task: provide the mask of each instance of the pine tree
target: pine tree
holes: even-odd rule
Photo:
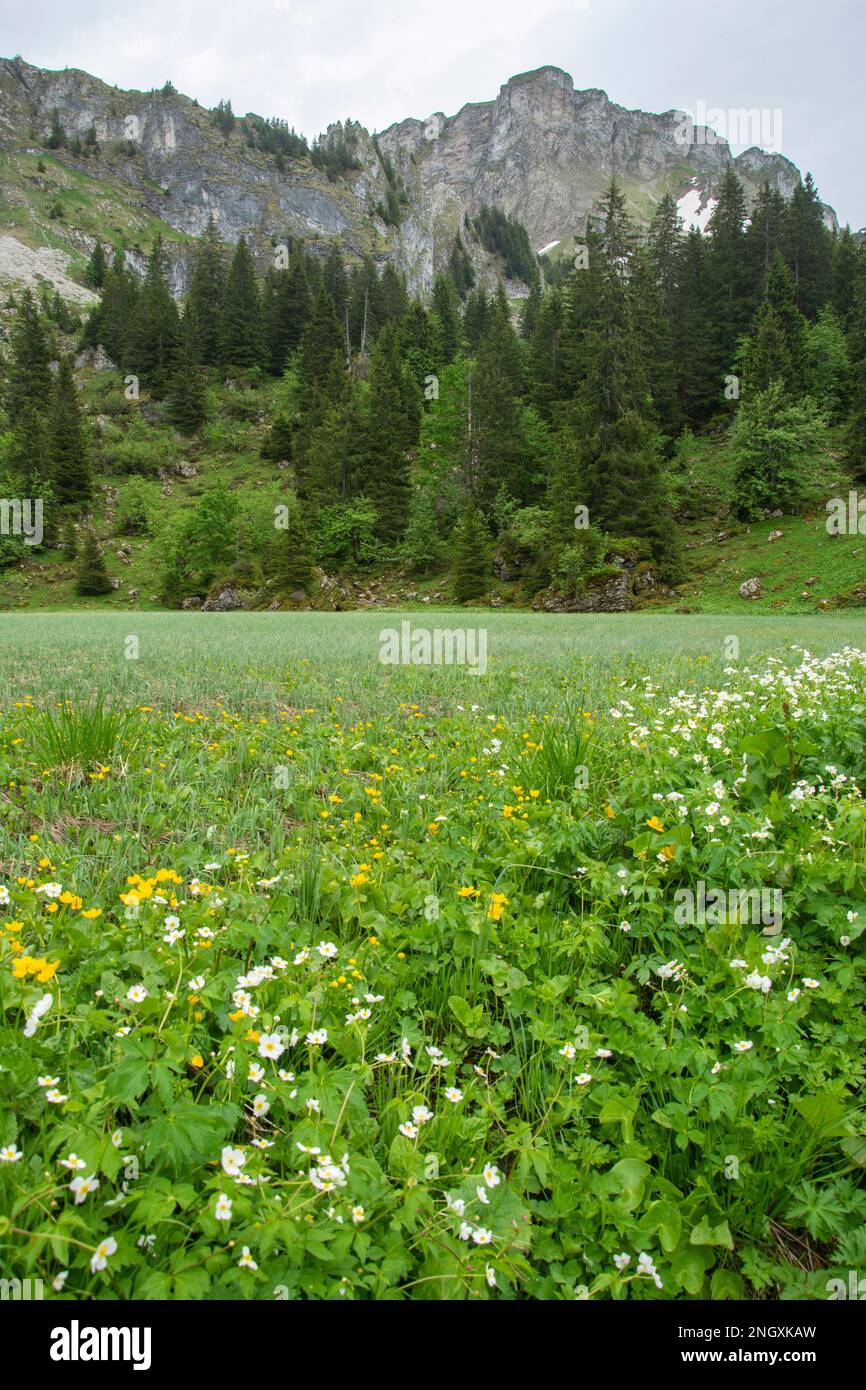
[[[241,235],[233,254],[226,282],[220,321],[220,347],[222,364],[227,367],[252,368],[263,364],[264,351],[260,301],[253,260],[245,238]]]
[[[749,267],[750,293],[758,300],[763,293],[764,280],[769,268],[774,252],[783,249],[785,236],[786,203],[782,194],[765,181],[757,197],[746,234],[746,249]]]
[[[133,330],[139,294],[138,282],[126,266],[123,253],[118,250],[106,275],[102,298],[91,312],[85,327],[83,339],[87,345],[94,348],[101,344],[113,362],[122,367],[129,365]]]
[[[168,286],[167,261],[162,237],[158,237],[149,258],[145,279],[138,298],[129,338],[128,362],[134,373],[142,378],[154,394],[163,395],[170,377],[179,328],[178,312]]]
[[[478,286],[469,296],[467,301],[462,323],[463,335],[472,353],[477,351],[486,329],[488,310],[488,300],[486,292],[483,286]]]
[[[89,454],[84,422],[73,374],[71,357],[65,356],[60,361],[52,395],[50,422],[50,446],[53,489],[59,504],[82,508],[91,500],[92,487]]]
[[[839,234],[834,243],[832,260],[830,298],[835,311],[846,330],[850,327],[858,275],[858,266],[863,260],[863,252],[851,232],[850,227],[846,226]]]
[[[71,560],[75,559],[78,553],[78,538],[76,524],[74,518],[69,514],[63,525],[61,545],[62,552],[67,559]]]
[[[755,297],[749,282],[749,265],[746,250],[746,207],[744,189],[731,164],[726,169],[719,186],[717,203],[709,223],[709,252],[707,261],[710,283],[709,312],[715,331],[715,350],[713,368],[721,392],[724,375],[730,370],[738,340],[745,331],[755,309]]]
[[[453,588],[456,601],[461,604],[482,597],[490,582],[489,535],[483,515],[476,507],[468,505],[453,536],[454,553],[453,576]]]
[[[686,237],[681,251],[674,314],[674,357],[677,368],[677,393],[683,417],[689,425],[697,427],[705,423],[723,400],[723,384],[717,373],[716,347],[710,308],[709,279],[707,264],[709,253],[707,240],[698,229],[693,229]]]
[[[470,488],[474,501],[488,513],[501,486],[505,487],[509,496],[522,502],[529,501],[530,456],[521,403],[522,378],[520,348],[506,308],[494,300],[488,314],[488,321],[471,378],[471,428],[470,451],[472,475]]]
[[[205,389],[199,365],[198,329],[194,310],[190,301],[187,306],[181,323],[179,341],[174,355],[173,370],[168,392],[170,420],[188,435],[196,433],[204,423],[207,415]]]
[[[570,392],[570,384],[565,379],[563,367],[562,339],[564,316],[562,293],[558,288],[544,297],[537,314],[531,338],[527,371],[530,400],[543,419],[552,423],[557,403],[567,399]]]
[[[323,286],[317,294],[301,336],[298,367],[302,389],[302,408],[309,413],[323,394],[334,372],[345,369],[345,337],[338,321],[330,293]]]
[[[76,584],[76,592],[82,596],[97,596],[111,592],[113,587],[106,569],[102,551],[94,531],[89,528],[85,535],[78,562]]]
[[[10,362],[5,399],[6,408],[13,422],[30,407],[38,413],[46,410],[51,394],[51,373],[49,369],[50,352],[48,339],[41,321],[36,300],[28,288],[22,292],[10,335]]]
[[[196,243],[188,299],[194,311],[198,329],[201,362],[206,366],[217,366],[220,362],[220,323],[225,290],[227,250],[218,233],[216,222],[212,215],[203,233]]]

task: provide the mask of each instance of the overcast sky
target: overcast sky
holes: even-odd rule
[[[350,116],[374,130],[407,116],[426,117],[437,109],[451,116],[466,102],[492,99],[508,76],[550,63],[572,73],[577,87],[601,87],[619,104],[651,111],[760,108],[782,112],[780,151],[815,177],[822,197],[854,228],[866,226],[866,145],[862,132],[866,9],[862,0],[558,0],[202,0],[0,0],[3,56],[20,55],[47,68],[79,67],[121,87],[152,88],[170,78],[177,88],[208,106],[227,96],[237,114],[279,115],[310,138],[334,120]]]

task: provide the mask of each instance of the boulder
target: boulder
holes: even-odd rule
[[[215,595],[210,596],[201,606],[201,612],[224,612],[241,611],[247,608],[246,600],[240,591],[231,586],[225,586]]]
[[[768,542],[771,543],[783,537],[784,531],[776,529],[771,531],[768,538]]]
[[[200,597],[196,596],[190,596],[183,599],[181,606],[182,610],[188,611],[200,609],[202,605],[202,601]]]
[[[763,597],[763,585],[761,579],[757,577],[752,577],[740,585],[739,590],[740,597],[746,600],[750,600]]]

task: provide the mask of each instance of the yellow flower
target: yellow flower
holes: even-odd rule
[[[458,891],[458,896],[465,898],[477,895],[479,890],[472,886],[463,886]]]
[[[648,827],[657,832],[661,832],[665,829],[663,822],[660,821],[658,817],[654,816],[645,821]]]
[[[368,882],[368,876],[364,873],[360,872],[350,877],[350,883],[352,887],[358,887]]]
[[[488,911],[487,915],[490,920],[498,921],[501,919],[503,908],[509,901],[505,895],[500,893],[494,893],[490,895]]]
[[[42,967],[37,973],[36,978],[39,983],[47,983],[53,978],[60,964],[59,959],[51,962],[46,961],[42,963]]]
[[[204,1064],[204,1059],[202,1055],[197,1053],[190,1060],[190,1065],[199,1070]]]
[[[96,919],[102,915],[102,910],[98,908],[90,908],[83,911],[81,915],[86,919]]]
[[[5,923],[5,930],[11,933],[16,933],[21,931],[23,927],[23,922],[15,920]]]
[[[607,804],[604,808],[606,814],[608,818],[615,818],[616,813],[611,805]]]

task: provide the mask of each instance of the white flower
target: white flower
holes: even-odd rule
[[[476,1194],[479,1201],[485,1205],[489,1205],[489,1199],[485,1187],[481,1186],[476,1186]]]
[[[42,892],[50,899],[54,899],[58,897],[62,891],[62,884],[50,882],[35,888],[37,893]]]
[[[147,989],[141,985],[134,985],[129,988],[126,997],[130,1002],[137,1003],[142,1002],[148,995]]]
[[[91,1273],[106,1269],[108,1258],[117,1251],[117,1241],[112,1237],[108,1237],[98,1245],[91,1259],[90,1263]]]
[[[73,1178],[69,1185],[69,1190],[74,1194],[76,1206],[82,1204],[90,1193],[99,1187],[99,1182],[94,1174],[87,1178],[80,1176]]]
[[[485,1268],[485,1276],[488,1286],[492,1288],[496,1286],[496,1275],[492,1266],[486,1263]]]
[[[756,969],[745,977],[744,983],[750,988],[760,991],[766,994],[770,991],[772,984],[770,977],[761,975]]]
[[[489,1188],[493,1188],[501,1182],[501,1175],[496,1165],[489,1164],[484,1167],[482,1174],[485,1183]]]
[[[175,915],[168,915],[164,920],[164,928],[169,932],[177,930],[180,926],[180,919]]]
[[[801,982],[805,988],[812,989],[818,989],[821,983],[816,979],[808,977],[804,977]]]
[[[461,1198],[453,1198],[449,1195],[446,1195],[446,1204],[447,1208],[455,1213],[458,1217],[462,1218],[465,1211],[465,1201]]]
[[[427,1106],[423,1105],[417,1105],[413,1107],[412,1114],[413,1120],[416,1124],[420,1125],[427,1122],[433,1118],[433,1112],[429,1110]]]
[[[711,1069],[711,1075],[715,1075],[719,1073],[722,1069],[722,1065],[720,1061],[716,1061]]]
[[[455,1104],[462,1100],[463,1094],[461,1090],[456,1087],[450,1086],[446,1088],[444,1093],[447,1100]]]
[[[652,1277],[658,1288],[661,1289],[663,1285],[652,1259],[648,1254],[641,1252],[638,1257],[638,1261],[637,1270],[638,1274],[645,1275]]]
[[[317,951],[325,959],[334,959],[338,954],[338,949],[335,943],[323,941],[318,944]]]
[[[57,1089],[52,1088],[52,1089],[46,1091],[45,1096],[46,1101],[53,1104],[62,1104],[68,1099],[67,1095],[63,1094]]]
[[[363,1221],[365,1216],[365,1209],[360,1203],[352,1208],[351,1212],[353,1223],[357,1224]]]
[[[11,900],[8,889],[4,886],[0,886],[0,905],[4,906],[9,904]]]
[[[59,1160],[60,1164],[71,1171],[79,1171],[85,1169],[87,1165],[84,1159],[77,1156],[74,1152],[70,1152],[66,1158]]]
[[[230,1145],[225,1145],[221,1152],[221,1164],[224,1172],[230,1176],[238,1176],[246,1161],[246,1156],[243,1151]]]
[[[417,1138],[419,1131],[417,1125],[413,1124],[409,1122],[400,1123],[399,1132],[409,1139],[413,1139]]]
[[[788,1002],[795,1002],[800,997],[801,991],[800,989],[795,987],[790,990],[786,995]]]
[[[111,1134],[111,1144],[116,1148],[121,1148],[123,1141],[123,1137],[122,1130],[118,1129]]]
[[[631,1255],[624,1252],[613,1256],[613,1261],[618,1271],[621,1272],[631,1263]]]
[[[52,1289],[58,1293],[62,1292],[69,1274],[69,1270],[64,1270],[57,1274],[52,1281]]]
[[[846,914],[846,918],[850,925],[859,919],[859,913],[850,909]]]
[[[576,1084],[583,1086],[588,1084],[592,1080],[592,1076],[590,1073],[582,1072],[575,1077]]]
[[[255,1062],[250,1064],[248,1072],[248,1080],[257,1083],[262,1080],[265,1074],[264,1069],[259,1063]]]
[[[224,1194],[220,1194],[217,1200],[214,1213],[215,1219],[219,1221],[230,1221],[232,1213],[232,1200]]]
[[[613,1054],[611,1050],[604,1048],[599,1048],[595,1050],[595,1055],[600,1058],[605,1059],[610,1058]]]
[[[576,1055],[576,1049],[573,1044],[567,1043],[559,1051],[560,1055],[569,1060],[573,1060]]]
[[[309,1046],[320,1046],[327,1042],[328,1034],[326,1029],[322,1028],[307,1032],[306,1041]]]
[[[0,1148],[0,1162],[6,1162],[13,1163],[18,1161],[23,1157],[23,1153],[13,1144]]]
[[[263,1058],[275,1060],[279,1058],[285,1049],[285,1044],[281,1035],[275,1033],[273,1034],[262,1034],[259,1040],[258,1049],[259,1055]]]
[[[254,1115],[258,1118],[262,1118],[268,1113],[270,1106],[268,1101],[264,1094],[260,1093],[255,1096],[253,1103],[253,1109]]]
[[[619,923],[619,930],[626,932],[632,931],[631,924],[626,920],[624,920]]]
[[[458,1234],[460,1239],[467,1242],[472,1234],[472,1228],[470,1224],[465,1221],[461,1223]]]
[[[482,1227],[478,1227],[472,1234],[472,1240],[476,1245],[483,1246],[491,1244],[493,1239],[492,1232]]]
[[[246,1245],[242,1247],[242,1253],[238,1263],[239,1267],[254,1270],[258,1270],[258,1265],[251,1255],[250,1248]]]
[[[753,1048],[753,1042],[749,1040],[744,1040],[733,1043],[732,1046],[735,1051],[742,1053],[749,1051]]]
[[[52,1077],[46,1074],[42,1076],[37,1076],[37,1084],[41,1087],[45,1088],[57,1086],[59,1079],[58,1077]]]

